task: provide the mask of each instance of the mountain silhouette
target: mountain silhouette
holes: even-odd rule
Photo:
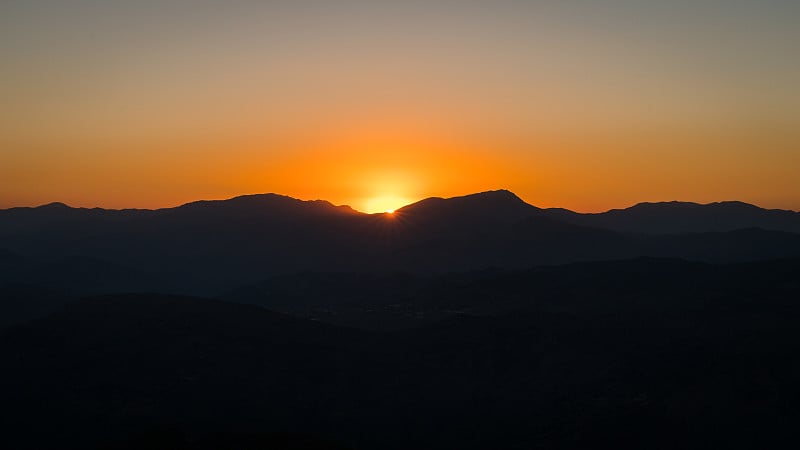
[[[207,200],[188,203],[172,210],[172,214],[183,214],[207,212],[213,215],[222,213],[227,214],[232,218],[249,217],[257,217],[262,215],[287,216],[321,216],[343,214],[359,214],[348,206],[335,206],[329,202],[322,200],[304,201],[277,194],[255,194],[241,196],[226,200]]]
[[[319,200],[303,201],[275,194],[251,195],[155,210],[75,209],[62,204],[0,210],[0,418],[5,446],[19,450],[164,448],[172,450],[273,449],[399,449],[774,448],[797,442],[798,388],[800,233],[793,232],[797,213],[762,209],[741,203],[701,205],[680,203],[642,204],[597,215],[534,207],[507,190],[499,190],[452,198],[428,198],[386,214],[367,214]]]
[[[747,228],[760,228],[770,230],[792,232],[800,232],[800,213],[792,211],[773,209],[765,209],[743,202],[729,201],[706,204],[682,202],[641,203],[626,209],[617,209],[595,214],[581,214],[562,209],[553,209],[545,211],[549,216],[568,222],[626,232],[633,232],[653,234],[667,234],[730,231]]]
[[[1,262],[10,268],[0,281],[67,278],[56,273],[58,261],[74,260],[122,268],[130,274],[98,269],[96,286],[82,282],[73,283],[78,291],[92,293],[149,290],[193,294],[219,293],[275,275],[309,271],[408,271],[418,273],[439,273],[481,270],[489,267],[518,268],[579,261],[621,259],[642,256],[683,258],[717,263],[800,256],[800,235],[786,231],[798,221],[796,213],[762,209],[738,203],[699,205],[676,203],[638,205],[630,209],[599,214],[583,214],[533,207],[505,189],[446,199],[432,197],[399,209],[393,214],[366,214],[321,200],[303,201],[275,194],[248,195],[220,201],[201,201],[159,210],[115,210],[72,208],[59,204],[0,211],[0,248],[19,256],[24,263]]]
[[[528,204],[511,192],[506,190],[497,190],[447,199],[438,197],[428,198],[401,208],[394,212],[403,215],[412,215],[424,217],[432,221],[442,220],[459,221],[489,220],[504,221],[515,221],[528,217],[540,209]]]

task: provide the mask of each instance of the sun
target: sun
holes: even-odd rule
[[[364,201],[364,211],[370,213],[375,213],[394,214],[396,210],[410,203],[410,200],[402,196],[391,194],[386,194],[368,198]]]

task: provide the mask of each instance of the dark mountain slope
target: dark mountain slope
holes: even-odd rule
[[[202,448],[210,433],[263,434],[293,431],[332,438],[356,449],[615,448],[774,448],[798,443],[795,422],[800,419],[797,352],[799,348],[796,263],[784,262],[755,267],[724,267],[667,260],[585,264],[481,277],[461,276],[432,283],[428,300],[444,305],[480,305],[506,298],[485,316],[457,315],[419,329],[390,333],[370,333],[293,319],[253,307],[200,299],[154,296],[107,297],[83,301],[49,317],[0,334],[0,400],[3,404],[4,442],[14,448],[91,448],[100,441],[123,441],[150,430],[175,429],[189,448]],[[738,284],[725,286],[738,275]]]
[[[779,314],[792,306],[800,295],[800,259],[724,265],[700,263],[671,259],[639,258],[632,260],[578,263],[560,266],[545,266],[519,271],[493,270],[436,276],[417,276],[409,274],[378,275],[338,273],[309,273],[270,278],[258,284],[238,289],[223,298],[233,301],[254,304],[301,317],[371,329],[392,329],[424,326],[444,318],[464,315],[497,315],[522,311],[556,313],[599,310],[622,315],[669,315],[685,309],[697,312],[708,306],[715,312],[743,302],[764,302],[758,308]]]
[[[581,261],[619,259],[643,256],[684,258],[716,262],[728,262],[800,256],[800,240],[796,234],[751,229],[732,232],[676,235],[648,235],[627,233],[552,218],[553,213],[530,206],[508,191],[494,191],[449,199],[428,199],[400,209],[393,214],[363,214],[322,201],[303,201],[272,194],[245,196],[223,201],[197,202],[175,208],[151,211],[119,211],[72,209],[62,205],[0,211],[0,247],[21,256],[41,270],[38,276],[44,280],[67,276],[52,272],[57,261],[100,261],[109,266],[130,269],[131,276],[115,275],[96,286],[75,282],[85,292],[115,292],[109,288],[122,285],[124,291],[149,290],[207,295],[221,292],[274,275],[310,271],[328,271],[441,273],[484,269],[489,267],[516,268]]]
[[[770,230],[800,233],[800,213],[792,211],[760,208],[756,206],[741,202],[730,201],[702,205],[696,203],[682,202],[642,203],[626,209],[615,209],[607,212],[594,214],[581,214],[561,209],[553,209],[543,210],[545,215],[571,223],[625,232],[660,234],[722,232],[748,228],[759,228]]]
[[[258,308],[227,304],[218,301],[162,296],[117,296],[82,301],[30,326],[13,328],[0,338],[4,386],[16,386],[2,391],[4,405],[14,405],[4,422],[19,440],[18,448],[82,448],[154,427],[175,426],[198,433],[211,424],[211,431],[270,430],[287,431],[302,423],[309,429],[327,429],[324,420],[313,411],[330,404],[332,396],[338,396],[343,382],[335,368],[353,365],[359,344],[354,333],[279,315]],[[46,424],[47,436],[36,433],[40,424]]]
[[[186,204],[175,208],[160,210],[160,214],[172,217],[193,218],[198,219],[223,216],[227,219],[241,219],[261,217],[288,218],[313,217],[324,217],[334,215],[362,215],[348,206],[335,206],[324,200],[305,201],[299,200],[286,196],[274,194],[256,194],[236,197],[228,200],[199,201]]]
[[[0,285],[0,330],[15,325],[45,316],[58,310],[74,299],[71,295],[59,290],[20,284]]]
[[[428,198],[399,209],[394,213],[400,215],[420,218],[421,224],[435,226],[456,228],[465,225],[474,227],[479,226],[489,226],[504,223],[513,223],[532,216],[540,209],[526,203],[510,191],[504,190],[499,190],[446,199],[442,198]]]

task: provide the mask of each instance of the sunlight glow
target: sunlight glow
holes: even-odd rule
[[[394,195],[382,195],[367,199],[365,202],[365,212],[372,213],[380,213],[393,214],[398,209],[412,202],[407,198]]]

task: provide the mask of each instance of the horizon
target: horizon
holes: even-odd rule
[[[390,209],[380,209],[372,211],[365,211],[348,204],[339,204],[324,198],[300,198],[285,194],[276,192],[247,193],[223,198],[206,198],[196,199],[173,205],[154,208],[129,207],[111,208],[100,206],[93,206],[75,205],[58,200],[34,205],[23,205],[7,207],[0,207],[0,211],[18,208],[27,208],[32,209],[56,205],[62,205],[69,208],[78,209],[100,209],[112,211],[137,210],[147,210],[152,211],[177,208],[199,202],[223,202],[245,197],[264,196],[272,195],[302,202],[314,202],[321,201],[326,202],[335,207],[347,207],[361,214],[379,214],[388,213],[392,214],[401,209],[429,199],[442,199],[446,200],[480,195],[497,192],[507,192],[515,196],[528,205],[543,209],[564,209],[581,214],[600,214],[617,210],[626,210],[641,205],[676,204],[688,204],[702,206],[737,203],[756,207],[763,210],[784,211],[798,213],[798,210],[782,208],[770,208],[756,204],[733,199],[729,200],[721,200],[703,203],[699,202],[679,200],[640,201],[626,206],[620,206],[598,211],[584,211],[556,206],[543,207],[533,202],[528,201],[509,189],[500,188],[446,197],[438,196],[428,196],[402,204]]]

